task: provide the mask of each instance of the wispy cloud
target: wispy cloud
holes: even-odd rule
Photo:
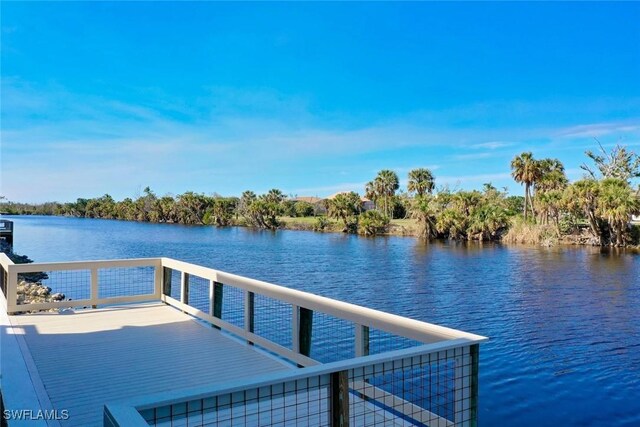
[[[154,102],[135,104],[118,99],[71,93],[59,86],[35,87],[16,78],[2,79],[2,193],[13,200],[68,200],[80,196],[94,196],[108,192],[118,198],[127,195],[140,186],[150,185],[160,193],[178,193],[188,190],[234,194],[248,188],[261,191],[278,186],[288,193],[322,195],[345,190],[363,191],[364,185],[382,167],[396,170],[406,186],[406,172],[417,167],[426,167],[437,172],[437,183],[469,185],[491,181],[510,181],[509,173],[489,173],[505,166],[503,159],[525,149],[535,149],[540,156],[549,156],[571,146],[585,132],[618,132],[639,136],[640,127],[633,122],[558,127],[542,126],[452,126],[445,119],[445,113],[438,113],[438,120],[424,120],[424,112],[355,125],[347,120],[330,120],[312,113],[307,99],[258,88],[255,92],[226,88],[207,88],[193,104],[154,93]],[[37,173],[24,174],[25,164],[37,166]],[[446,114],[458,114],[454,109]]]
[[[509,147],[514,145],[516,144],[512,142],[494,141],[490,141],[488,142],[481,143],[475,144],[471,144],[470,143],[469,148],[476,149],[485,149],[494,150],[500,148]]]
[[[578,138],[583,137],[587,138],[592,137],[598,137],[611,134],[617,134],[637,131],[640,130],[640,120],[636,122],[624,123],[604,123],[584,124],[570,127],[560,130],[557,135],[566,138]]]

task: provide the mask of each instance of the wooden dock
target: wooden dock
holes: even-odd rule
[[[0,252],[1,398],[11,426],[88,426],[127,427],[207,425],[218,426],[387,426],[472,427],[477,419],[479,343],[487,338],[469,333],[398,316],[168,258],[16,264]],[[341,359],[326,364],[312,358],[314,345],[324,345]],[[55,292],[73,295],[73,299],[46,299]],[[34,272],[41,282],[25,285]],[[347,342],[351,349],[337,350]],[[33,288],[45,296],[34,297]]]
[[[30,370],[33,378],[40,377],[45,395],[40,397],[51,402],[52,408],[66,408],[69,412],[69,420],[61,420],[62,426],[102,426],[104,402],[112,402],[145,394],[161,392],[188,387],[217,384],[267,373],[294,369],[290,366],[197,321],[173,307],[160,303],[121,306],[92,310],[69,311],[64,314],[50,313],[10,316],[13,331],[26,346],[22,349],[26,358],[31,358]]]
[[[2,219],[0,219],[0,239],[4,240],[11,248],[13,245],[13,221]]]

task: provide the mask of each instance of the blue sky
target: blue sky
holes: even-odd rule
[[[595,146],[594,136],[607,145],[622,143],[640,152],[640,3],[214,3],[83,2],[53,3],[1,2],[1,77],[1,194],[14,201],[72,200],[109,194],[118,199],[138,194],[147,185],[160,194],[188,191],[237,195],[248,188],[260,193],[276,186],[288,194],[324,196],[340,190],[363,191],[364,184],[383,168],[395,169],[404,185],[408,170],[417,167],[432,167],[439,185],[474,189],[489,181],[519,194],[522,189],[509,178],[511,157],[527,149],[539,157],[557,157],[565,163],[570,179],[580,178],[584,150]]]

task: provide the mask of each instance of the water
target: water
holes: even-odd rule
[[[492,339],[481,347],[480,380],[480,424],[484,426],[573,425],[640,426],[640,256],[579,247],[543,248],[534,247],[443,243],[427,244],[412,238],[365,238],[346,235],[291,231],[270,232],[236,228],[195,227],[101,220],[48,217],[15,217],[15,250],[37,261],[59,261],[167,256],[391,312],[487,336]]]

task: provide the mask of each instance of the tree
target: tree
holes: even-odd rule
[[[625,236],[631,215],[635,215],[640,213],[640,201],[625,179],[618,178],[606,178],[600,184],[600,196],[598,200],[598,214],[608,222],[613,235],[611,240],[611,244],[617,246],[625,246]]]
[[[640,156],[631,151],[629,151],[624,147],[617,145],[608,153],[599,140],[594,138],[598,144],[601,154],[597,154],[588,149],[585,153],[595,164],[595,166],[603,178],[617,178],[629,182],[631,179],[640,177]],[[581,168],[587,172],[592,179],[598,179],[596,171],[584,163]]]
[[[310,203],[303,201],[297,201],[294,205],[294,209],[295,216],[300,217],[306,217],[313,216],[314,214],[314,206]]]
[[[453,208],[447,208],[438,215],[436,221],[436,226],[437,232],[446,237],[454,240],[462,238],[466,236],[466,231],[467,225],[465,217],[457,210]]]
[[[535,182],[536,190],[544,191],[555,190],[561,190],[565,188],[568,183],[568,180],[565,174],[565,169],[563,164],[557,159],[552,159],[549,158],[538,161],[538,180]]]
[[[424,238],[428,239],[437,237],[436,222],[436,218],[438,213],[437,204],[434,197],[429,194],[417,195],[414,199],[411,208],[411,217],[417,220],[419,234]]]
[[[383,211],[387,216],[391,217],[391,198],[395,195],[395,191],[399,189],[399,180],[397,174],[390,170],[381,170],[371,184],[371,189],[376,196],[376,198],[381,198],[383,201]],[[375,201],[377,199],[371,199]]]
[[[601,245],[603,232],[602,226],[597,214],[598,202],[600,191],[599,183],[594,179],[584,179],[575,182],[566,188],[563,195],[563,204],[570,212],[577,216],[583,215],[586,218],[593,236],[598,239]]]
[[[176,204],[175,205],[177,222],[184,224],[194,225],[198,224],[199,225],[204,224],[204,216],[211,203],[211,199],[202,194],[198,194],[190,191],[177,196]]]
[[[362,209],[362,203],[359,195],[354,192],[337,194],[328,204],[328,216],[342,220],[344,225],[343,232],[349,232],[353,233],[357,231],[358,225],[358,217]]]
[[[378,201],[381,196],[382,189],[380,188],[381,182],[378,180],[374,180],[366,183],[365,188],[365,198],[367,198],[374,202],[376,209],[380,208],[378,207]]]
[[[423,168],[418,168],[410,171],[408,175],[408,183],[407,188],[409,192],[415,192],[417,196],[423,196],[428,193],[431,194],[435,187],[435,179],[433,173],[429,169]]]
[[[524,184],[525,189],[524,217],[526,221],[528,208],[529,206],[532,214],[535,218],[535,213],[531,193],[531,188],[540,176],[540,171],[539,164],[533,157],[532,152],[524,152],[514,158],[511,163],[512,176],[517,183]]]
[[[212,224],[218,226],[227,226],[231,224],[233,216],[233,212],[236,206],[237,200],[236,198],[230,198],[216,197],[213,201],[212,205],[205,215],[204,220],[205,224]]]
[[[473,211],[468,227],[467,232],[469,239],[474,238],[478,240],[491,240],[495,239],[499,231],[506,228],[508,221],[508,215],[503,207],[492,204],[484,204]]]
[[[360,215],[359,222],[359,232],[367,236],[373,236],[384,233],[386,231],[389,224],[389,217],[380,212],[376,210],[370,210],[365,212]]]
[[[553,221],[558,235],[560,234],[559,225],[559,220],[560,210],[562,203],[562,192],[569,182],[564,171],[564,165],[557,159],[552,159],[548,158],[538,161],[539,173],[539,177],[535,185],[535,193],[536,205],[539,209],[539,219],[542,224],[548,224],[550,217]]]

